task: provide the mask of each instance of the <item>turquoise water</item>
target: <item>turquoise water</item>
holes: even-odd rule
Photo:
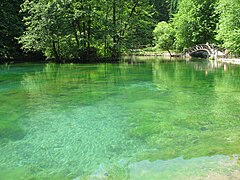
[[[28,64],[0,65],[0,179],[142,179],[196,179],[240,179],[239,153],[240,153],[240,66],[220,64],[209,61],[170,61],[159,59],[148,59],[146,60],[126,60],[119,64],[67,64],[63,65],[47,64]]]

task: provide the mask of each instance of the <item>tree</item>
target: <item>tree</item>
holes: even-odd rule
[[[197,44],[208,43],[206,42],[212,43],[215,41],[215,37],[216,33],[215,31],[217,22],[218,22],[218,14],[215,13],[216,1],[218,0],[181,0],[180,2],[179,0],[178,10],[177,14],[174,15],[173,22],[176,29],[176,47],[179,49],[187,48]]]
[[[0,57],[7,58],[9,58],[17,55],[21,53],[20,48],[15,37],[16,37],[20,36],[23,31],[23,24],[21,21],[21,16],[19,12],[20,8],[21,1],[17,0],[1,0],[0,5]]]
[[[169,17],[172,18],[173,14],[176,14],[177,12],[179,0],[169,0],[170,7],[169,10]]]
[[[162,1],[156,0],[149,0],[150,4],[152,4],[152,5],[156,11],[155,12],[154,17],[153,15],[154,20],[158,22],[163,21],[168,21],[169,19],[170,5],[169,0],[160,0]]]
[[[27,51],[41,51],[49,58],[53,58],[60,62],[63,59],[71,59],[76,58],[85,59],[89,59],[94,51],[100,56],[107,56],[117,58],[119,55],[125,48],[133,46],[132,44],[136,43],[136,39],[144,45],[151,43],[148,38],[141,38],[144,37],[151,37],[151,33],[153,28],[152,18],[153,9],[150,5],[148,0],[133,0],[129,1],[119,0],[113,0],[109,1],[105,0],[71,0],[67,1],[63,0],[34,0],[24,0],[22,7],[22,12],[25,13],[24,20],[26,26],[26,30],[19,40],[23,47]]]
[[[149,0],[150,4],[154,7],[155,11],[154,15],[153,16],[154,20],[158,22],[165,21],[167,22],[173,17],[171,16],[177,12],[178,0],[160,0],[162,1],[156,0]]]
[[[240,12],[240,1],[238,0],[220,0],[218,4],[217,11],[220,15],[219,24],[218,23],[217,34],[216,39],[223,43],[222,47],[226,48],[231,51],[236,53],[240,53],[240,18],[239,20]]]
[[[148,0],[143,0],[139,1],[132,1],[131,6],[131,8],[126,12],[128,12],[123,18],[123,20],[126,19],[123,31],[121,31],[122,43],[125,46],[123,47],[129,49],[136,48],[143,48],[147,46],[152,44],[152,38],[153,40],[152,32],[155,26],[155,23],[153,19],[154,9],[149,4]]]
[[[38,1],[25,0],[22,6],[22,12],[25,13],[24,19],[26,27],[24,34],[20,37],[19,41],[22,45],[23,49],[27,51],[40,51],[44,53],[46,57],[56,59],[57,62],[59,62],[63,59],[68,58],[72,58],[77,56],[79,52],[79,40],[78,33],[75,26],[74,21],[75,19],[74,8],[69,2],[57,0],[49,1],[40,0]]]
[[[155,42],[156,46],[163,50],[167,50],[171,56],[170,48],[171,49],[172,49],[174,44],[175,38],[175,33],[174,29],[170,23],[167,23],[163,21],[163,22],[158,23],[158,24],[154,30],[153,33],[155,38]]]

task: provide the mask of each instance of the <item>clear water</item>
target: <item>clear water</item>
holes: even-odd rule
[[[62,65],[48,64],[32,64],[0,65],[0,179],[123,179],[177,179],[231,179],[240,179],[240,164],[239,160],[240,148],[240,66],[219,64],[208,61],[195,62],[179,61],[169,61],[158,59],[147,59],[146,61],[140,60],[128,61],[118,64],[93,64],[89,65],[69,64]]]

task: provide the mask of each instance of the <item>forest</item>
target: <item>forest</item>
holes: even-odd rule
[[[185,49],[197,44],[208,43],[214,44],[226,49],[237,54],[240,50],[240,22],[239,24],[240,1],[236,0],[128,0],[130,1],[122,0],[1,0],[0,5],[0,55],[1,59],[24,57],[40,54],[47,59],[52,59],[58,62],[73,60],[80,62],[85,62],[91,59],[107,57],[113,59],[117,59],[123,54],[135,49],[141,49],[151,47],[156,47],[163,50],[183,51]]]

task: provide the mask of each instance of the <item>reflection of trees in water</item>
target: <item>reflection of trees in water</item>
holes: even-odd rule
[[[23,90],[19,87],[19,81],[21,78],[22,73],[21,69],[17,69],[17,72],[15,68],[15,67],[6,63],[7,64],[1,65],[0,66],[0,145],[7,143],[9,139],[14,140],[18,140],[22,138],[25,134],[24,130],[22,129],[20,119],[26,117],[26,113],[24,112],[26,101],[26,95]]]
[[[203,61],[198,63],[194,62],[188,62],[194,64],[194,69],[198,70],[199,71],[205,71],[205,75],[208,75],[209,72],[214,71],[217,69],[225,68],[224,69],[224,71],[227,71],[227,67],[230,65],[224,64],[223,63],[216,61],[218,60],[213,60],[215,61]]]
[[[11,66],[10,64],[6,63],[2,65],[0,65],[0,69],[3,70],[9,70]]]
[[[86,83],[90,81],[90,80],[94,78],[94,68],[92,68],[88,71],[84,70],[84,67],[83,69],[79,69],[78,70],[76,66],[70,64],[64,65],[50,64],[46,64],[45,69],[44,67],[43,71],[36,72],[33,74],[26,74],[23,78],[22,84],[26,90],[30,93],[59,93],[64,90],[66,90],[63,88],[70,88],[76,86],[81,89],[81,81],[83,81]]]
[[[109,95],[121,90],[121,88],[115,88],[115,84],[116,86],[124,88],[126,83],[133,82],[136,78],[134,75],[143,74],[146,72],[145,67],[134,67],[129,64],[108,64],[86,65],[66,64],[62,65],[52,64],[47,64],[43,70],[43,71],[36,72],[33,74],[25,74],[22,81],[23,86],[30,96],[39,97],[41,100],[43,96],[54,96],[55,98],[63,96],[70,98],[77,97],[78,100],[87,102],[95,98],[98,99],[105,98]],[[128,74],[133,74],[132,76]]]
[[[240,100],[239,87],[239,82],[240,68],[236,66],[228,66],[225,72],[223,66],[213,67],[210,63],[196,62],[189,62],[191,63],[172,61],[153,61],[150,63],[138,63],[136,60],[135,63],[116,64],[82,65],[56,65],[50,64],[45,67],[43,71],[25,75],[22,84],[33,101],[33,107],[40,108],[36,104],[36,100],[47,106],[51,106],[54,102],[66,106],[70,104],[86,104],[93,103],[102,99],[121,94],[128,98],[120,101],[125,103],[124,106],[128,109],[129,115],[129,121],[133,126],[128,134],[135,138],[139,138],[147,143],[150,148],[154,149],[153,151],[144,153],[142,159],[170,159],[181,156],[186,158],[224,154],[229,155],[240,152],[239,145],[237,137],[240,137],[239,124],[239,104]],[[211,69],[206,77],[205,69]]]
[[[156,149],[143,155],[142,159],[170,159],[182,156],[187,158],[216,155],[221,154],[230,155],[239,153],[239,142],[237,138],[240,136],[239,125],[239,113],[240,95],[239,90],[240,86],[239,79],[239,67],[230,66],[228,71],[224,71],[223,67],[213,70],[206,77],[204,69],[209,68],[209,64],[205,64],[197,62],[186,64],[173,61],[164,63],[155,62],[152,64],[153,68],[153,82],[159,91],[154,97],[158,99],[148,99],[149,103],[154,103],[154,106],[158,106],[158,110],[151,114],[147,113],[152,110],[153,106],[149,106],[151,109],[145,110],[146,114],[139,113],[136,117],[138,120],[135,128],[130,131],[132,135],[145,140],[149,146]],[[149,108],[148,107],[144,102],[139,109]]]

